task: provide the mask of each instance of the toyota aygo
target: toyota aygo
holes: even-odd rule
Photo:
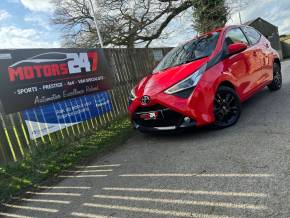
[[[281,65],[278,53],[272,48],[269,41],[261,34],[250,26],[228,26],[205,34],[171,50],[157,66],[152,73],[140,81],[132,90],[129,97],[129,113],[133,126],[142,131],[174,130],[175,129],[193,126],[200,126],[212,124],[217,128],[223,128],[231,126],[237,122],[241,113],[241,103],[266,86],[272,91],[279,90],[282,85]]]

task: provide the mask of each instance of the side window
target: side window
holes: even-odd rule
[[[255,29],[248,27],[244,27],[243,29],[251,44],[252,45],[253,45],[259,42],[259,41],[261,37],[261,36]]]
[[[249,44],[247,40],[247,39],[244,34],[240,28],[236,28],[229,30],[226,35],[225,40],[225,42],[227,46],[231,44],[238,43],[242,43]]]

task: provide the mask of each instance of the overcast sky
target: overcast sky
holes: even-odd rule
[[[37,48],[60,47],[60,35],[59,31],[49,23],[49,19],[53,11],[52,5],[49,0],[0,0],[0,48]],[[244,22],[253,19],[257,17],[261,17],[279,27],[279,33],[281,34],[290,33],[290,0],[251,0],[249,6],[241,11],[242,21]],[[166,32],[169,38],[156,41],[151,46],[173,46],[193,37],[195,33],[191,25],[191,11],[184,13],[176,19],[166,28]],[[238,24],[239,22],[238,14],[234,13],[228,24]]]

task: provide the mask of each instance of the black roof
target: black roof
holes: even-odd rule
[[[267,23],[267,24],[272,26],[278,28],[278,27],[267,21],[260,17],[257,17],[257,18],[250,20],[244,23],[244,25],[248,25],[249,26],[253,23],[259,20],[263,21],[263,22]]]

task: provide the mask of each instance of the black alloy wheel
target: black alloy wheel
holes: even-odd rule
[[[275,63],[273,65],[273,79],[272,83],[268,85],[269,90],[273,91],[277,91],[277,90],[281,89],[282,85],[282,77],[281,68],[279,64]]]
[[[241,112],[241,103],[239,98],[235,91],[231,88],[223,86],[219,87],[215,96],[214,103],[214,110],[215,122],[214,126],[219,129],[221,128],[225,128],[233,125],[237,122],[240,116]]]

